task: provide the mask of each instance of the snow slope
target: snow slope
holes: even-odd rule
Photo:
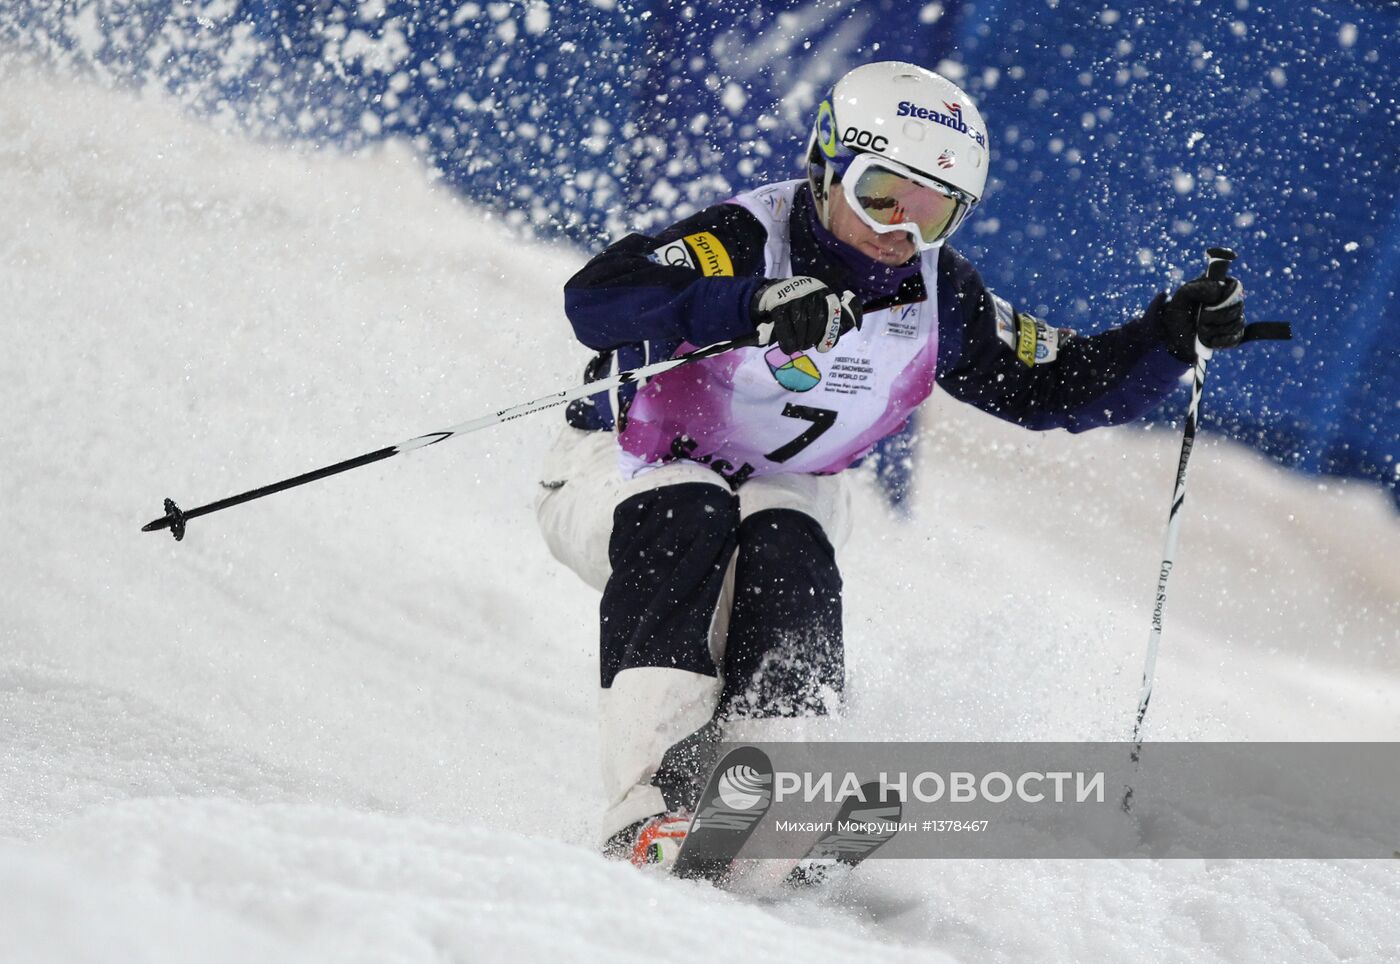
[[[533,527],[534,470],[558,417],[541,415],[194,522],[184,543],[137,531],[171,494],[187,507],[379,447],[573,383],[584,359],[562,320],[560,289],[583,253],[520,240],[432,184],[402,147],[351,157],[255,144],[188,121],[162,102],[14,72],[0,78],[0,422],[6,454],[0,480],[0,924],[8,958],[20,960],[694,960],[716,944],[814,962],[874,953],[879,960],[1389,960],[1400,954],[1400,866],[1378,862],[878,862],[841,903],[755,904],[690,883],[654,879],[594,856],[594,594],[550,560]],[[894,521],[867,480],[857,479],[859,526],[844,558],[852,710],[839,735],[854,739],[1123,739],[1130,731],[1177,435],[1134,428],[1077,436],[1023,433],[939,397],[930,403],[912,523]],[[1198,447],[1149,731],[1153,739],[1400,739],[1400,525],[1378,490],[1285,474],[1238,447],[1207,441]]]

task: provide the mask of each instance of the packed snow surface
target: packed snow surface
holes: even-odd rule
[[[350,157],[255,143],[191,122],[163,101],[12,73],[0,103],[0,409],[4,430],[0,669],[0,929],[8,960],[702,960],[721,945],[755,960],[928,960],[1383,961],[1400,955],[1400,862],[876,861],[838,901],[757,902],[610,864],[595,854],[595,595],[549,558],[532,520],[537,465],[560,420],[546,413],[192,522],[185,542],[137,531],[171,494],[188,508],[574,384],[585,356],[563,320],[561,286],[586,253],[519,239],[437,186],[401,146]],[[1124,739],[1130,732],[1178,434],[1134,427],[1080,435],[1025,433],[938,396],[927,407],[912,520],[895,519],[868,478],[856,473],[857,530],[844,556],[851,707],[840,736],[905,740]],[[1208,439],[1197,447],[1148,733],[1155,740],[1397,740],[1400,731],[1400,525],[1379,490],[1282,472],[1245,449]]]

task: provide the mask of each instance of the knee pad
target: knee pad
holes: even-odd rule
[[[724,663],[725,688],[720,702],[727,716],[754,717],[825,715],[838,707],[844,687],[844,655],[841,600],[842,582],[831,544],[816,519],[793,509],[770,509],[755,514],[741,523],[735,575],[734,599]]]
[[[709,630],[726,571],[738,539],[739,516],[738,499],[725,487],[707,483],[684,483],[650,490],[627,499],[616,507],[608,554],[612,568],[602,599],[601,665],[602,685],[607,689],[618,672],[631,667],[667,667],[713,676],[718,675],[709,651]]]

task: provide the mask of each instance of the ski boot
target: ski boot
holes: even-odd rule
[[[625,860],[638,867],[657,865],[668,871],[676,859],[685,840],[691,820],[690,814],[657,814],[632,824],[610,837],[604,846],[604,855],[612,859]]]

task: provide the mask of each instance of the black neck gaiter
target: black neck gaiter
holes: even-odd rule
[[[856,293],[861,302],[867,304],[894,296],[904,281],[920,271],[920,260],[917,255],[907,263],[892,268],[862,254],[859,250],[841,241],[820,223],[809,185],[803,184],[796,193],[790,223],[791,258],[794,275],[808,275],[819,279],[837,291],[850,290]]]

